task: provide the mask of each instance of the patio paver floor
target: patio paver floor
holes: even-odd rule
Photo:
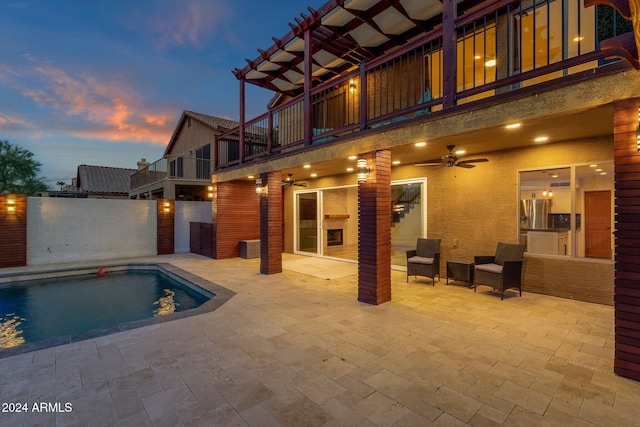
[[[521,298],[509,291],[503,301],[488,289],[479,288],[476,295],[469,288],[418,279],[405,284],[405,272],[392,272],[393,301],[376,307],[358,303],[356,276],[327,281],[291,272],[268,276],[259,274],[258,260],[214,260],[188,254],[157,257],[158,262],[168,262],[238,293],[214,312],[16,356],[0,359],[0,403],[71,403],[71,412],[0,413],[0,426],[229,426],[403,426],[510,426],[555,425],[640,426],[640,383],[613,375],[613,307],[573,301],[524,292]]]

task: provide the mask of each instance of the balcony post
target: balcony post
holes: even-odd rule
[[[267,133],[268,131],[267,140],[267,154],[270,154],[273,146],[273,135],[274,131],[273,126],[273,113],[271,109],[269,107],[268,114],[268,126]]]
[[[456,100],[456,95],[457,77],[456,73],[457,65],[457,42],[455,21],[457,14],[457,4],[455,0],[443,0],[443,19],[442,26],[443,48],[443,73],[444,77],[443,86],[443,99],[442,104],[444,109],[455,106]]]
[[[304,116],[304,145],[309,147],[312,143],[313,132],[312,129],[312,118],[313,112],[311,100],[312,78],[312,43],[311,30],[307,27],[304,32],[304,60],[303,64],[304,72],[304,96],[303,100]]]
[[[240,120],[239,127],[239,163],[242,164],[244,159],[245,145],[245,79],[241,77],[240,82],[240,103],[239,120]]]
[[[364,61],[360,63],[359,70],[360,88],[359,95],[360,93],[359,103],[359,122],[361,130],[365,129],[367,125],[367,101],[368,103],[367,94],[367,83],[366,64]]]

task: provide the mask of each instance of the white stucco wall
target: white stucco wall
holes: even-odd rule
[[[190,222],[195,222],[212,223],[212,205],[210,201],[203,201],[199,202],[193,201],[175,201],[175,234],[174,251],[177,253],[190,253]]]
[[[152,256],[157,254],[157,226],[156,201],[136,200],[40,198],[28,198],[27,205],[28,210],[27,227],[27,264],[32,265],[84,261],[93,261],[142,256]]]

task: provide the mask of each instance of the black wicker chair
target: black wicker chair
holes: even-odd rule
[[[407,260],[407,283],[410,276],[423,276],[432,278],[432,285],[435,286],[435,275],[440,279],[440,239],[430,239],[418,238],[416,250],[411,250],[406,252]]]
[[[495,256],[474,256],[475,265],[474,270],[474,291],[475,293],[478,285],[485,285],[490,286],[501,293],[502,301],[504,297],[504,290],[512,288],[517,288],[522,296],[521,283],[523,261],[523,257],[525,246],[516,244],[498,243]]]

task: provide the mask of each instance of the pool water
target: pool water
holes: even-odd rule
[[[198,307],[210,298],[186,286],[158,270],[130,270],[126,271],[110,272],[99,278],[96,274],[16,282],[9,287],[0,288],[0,348],[8,348],[57,337],[80,334],[92,330],[111,327],[124,323],[165,315]]]

